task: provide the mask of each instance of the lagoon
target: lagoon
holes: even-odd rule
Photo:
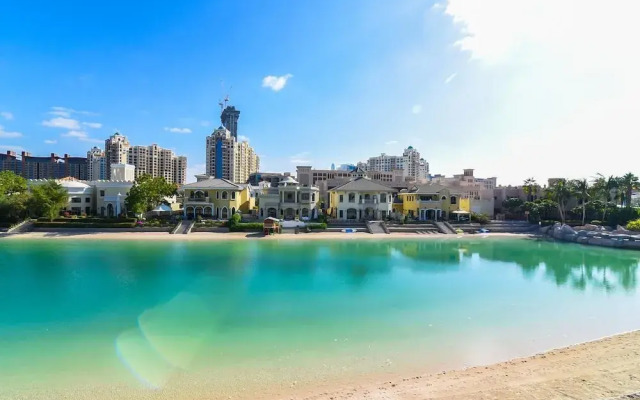
[[[637,290],[640,256],[637,252],[522,239],[473,237],[460,239],[283,241],[240,240],[211,242],[62,240],[0,240],[0,398],[18,394],[89,392],[103,388],[123,388],[143,392],[171,391],[184,386],[201,386],[222,397],[254,397],[251,393],[283,394],[291,387],[356,380],[363,376],[400,376],[491,363],[640,328],[640,295]]]

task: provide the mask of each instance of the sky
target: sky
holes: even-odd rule
[[[589,178],[598,173],[618,175],[631,171],[640,175],[640,56],[636,50],[640,27],[636,20],[640,7],[636,0],[439,0],[350,0],[299,1],[291,0],[225,2],[194,0],[186,2],[164,1],[56,2],[22,1],[4,2],[0,16],[0,150],[28,151],[35,155],[66,154],[82,156],[93,146],[104,147],[104,140],[116,130],[127,136],[133,145],[158,144],[188,157],[188,178],[205,170],[205,137],[220,125],[218,102],[225,96],[241,111],[237,133],[249,141],[261,158],[261,171],[295,171],[296,164],[328,169],[331,164],[354,163],[382,153],[399,155],[410,144],[430,163],[430,173],[450,175],[475,167],[477,177],[498,177],[498,184],[519,184],[531,176],[544,183],[548,177]]]

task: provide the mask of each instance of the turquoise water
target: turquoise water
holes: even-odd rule
[[[0,394],[46,388],[87,388],[113,385],[144,390],[169,387],[179,380],[192,380],[195,384],[228,386],[231,394],[239,376],[259,376],[259,384],[295,382],[379,373],[427,372],[492,362],[640,328],[640,297],[637,288],[640,253],[518,239],[468,239],[364,241],[280,241],[178,242],[70,240],[0,241]]]

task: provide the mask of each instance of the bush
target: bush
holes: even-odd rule
[[[640,219],[635,219],[637,220],[631,221],[626,225],[626,229],[630,230],[631,231],[640,231]]]
[[[42,217],[37,219],[38,222],[53,222],[76,223],[102,223],[106,224],[115,223],[122,223],[126,222],[130,223],[134,223],[138,220],[135,218],[86,218],[76,219],[72,221],[69,219],[61,218],[57,218],[52,221],[45,217]]]
[[[306,225],[309,229],[314,230],[326,230],[327,228],[327,224],[325,223],[310,223]]]
[[[602,225],[602,221],[598,220],[593,220],[589,223],[593,225],[597,225],[601,226]]]
[[[263,227],[263,223],[231,223],[232,221],[230,218],[229,225],[229,231],[232,232],[256,231],[262,231],[264,226]]]
[[[470,217],[472,222],[474,222],[482,224],[486,224],[490,222],[490,218],[486,214],[482,214],[471,212],[471,216]]]

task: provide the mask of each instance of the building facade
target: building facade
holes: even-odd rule
[[[67,154],[61,157],[52,152],[49,156],[41,157],[32,156],[30,153],[23,151],[19,157],[15,152],[10,151],[5,154],[0,154],[0,170],[8,170],[22,176],[27,179],[60,179],[66,177],[71,177],[81,180],[86,180],[88,176],[87,161],[86,157],[72,157]]]
[[[341,185],[329,190],[329,215],[333,218],[340,220],[349,220],[353,221],[385,219],[391,216],[393,208],[394,195],[398,190],[374,181],[364,176],[360,176]]]
[[[106,159],[104,151],[97,147],[93,147],[92,149],[87,152],[87,180],[91,181],[96,180],[107,180],[106,165]]]
[[[208,176],[200,175],[197,182],[182,185],[181,189],[183,192],[183,207],[184,217],[188,219],[193,219],[199,216],[206,218],[221,219],[225,220],[230,218],[235,212],[249,213],[255,205],[255,199],[252,195],[247,184],[237,184],[225,179],[221,179]]]
[[[259,168],[259,158],[247,141],[239,142],[232,135],[230,131],[224,127],[218,127],[211,135],[206,138],[206,174],[219,179],[225,179],[235,183],[246,183],[251,174],[258,172]]]
[[[301,220],[314,219],[317,217],[318,188],[314,186],[303,186],[290,176],[286,176],[279,181],[276,187],[264,187],[259,196],[259,217],[264,218],[270,217],[288,220],[292,220],[301,219]]]
[[[400,192],[394,205],[394,212],[411,219],[423,221],[434,221],[445,220],[450,217],[452,212],[460,210],[460,195],[451,191],[451,189],[441,185],[433,184],[423,184],[414,186],[406,190]]]
[[[429,163],[420,155],[419,151],[412,146],[408,146],[403,152],[402,156],[388,155],[383,152],[380,156],[370,157],[366,163],[359,163],[358,165],[368,172],[376,171],[388,173],[401,170],[404,177],[416,182],[425,182],[429,174]]]
[[[238,122],[240,111],[233,106],[227,106],[222,112],[220,117],[222,126],[228,130],[233,138],[237,140],[238,134],[237,136],[238,130]]]
[[[136,177],[147,174],[153,177],[162,177],[169,182],[179,184],[183,184],[186,180],[187,159],[183,156],[176,156],[172,150],[159,147],[156,143],[149,146],[132,146],[126,137],[117,132],[105,141],[105,169],[107,173],[106,179],[110,179],[111,167],[112,164],[130,164],[135,166]]]

